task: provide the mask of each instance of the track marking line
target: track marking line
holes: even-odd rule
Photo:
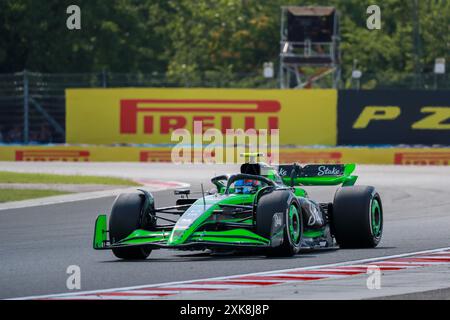
[[[417,264],[409,263],[411,264],[394,263],[390,263],[386,262],[384,263],[378,264],[374,264],[371,266],[379,267],[381,270],[381,267],[395,267],[405,269],[411,269],[425,267],[431,265]]]
[[[368,268],[374,265],[365,265],[367,266],[353,267],[354,266],[346,267],[340,267],[333,269],[326,269],[332,271],[336,270],[337,271],[341,270],[352,271],[361,271],[362,273],[366,273]],[[395,271],[405,269],[408,267],[400,266],[382,266],[378,265],[379,269],[385,271]]]
[[[232,288],[243,287],[248,287],[248,284],[244,284],[240,283],[241,284],[231,283],[216,284],[210,283],[199,283],[195,282],[197,283],[184,284],[169,286],[166,288],[176,288],[198,290],[202,290],[207,289],[207,290],[211,289],[211,290],[215,289],[219,289],[219,290]]]
[[[318,280],[326,278],[327,277],[315,277],[287,275],[280,274],[278,275],[271,275],[251,276],[247,276],[238,278],[238,279],[247,280],[253,280],[257,279],[264,280],[273,280],[294,281],[307,281]]]
[[[162,295],[170,294],[170,295],[182,292],[182,290],[176,291],[175,290],[170,292],[165,291],[149,290],[131,290],[127,291],[120,291],[117,293],[123,293],[128,294],[126,293],[145,295],[152,295],[150,294],[159,295],[163,294]]]
[[[437,257],[432,259],[422,257],[428,255],[450,255],[450,247],[444,248],[366,259],[343,262],[331,264],[262,272],[239,275],[227,276],[204,279],[181,281],[148,285],[71,293],[24,297],[8,300],[53,299],[103,299],[151,299],[174,295],[183,292],[216,292],[238,288],[260,286],[279,285],[287,283],[330,279],[351,277],[355,275],[364,274],[367,268],[376,266],[387,271],[396,271],[429,266],[450,264],[450,259]],[[224,285],[223,288],[217,285]]]
[[[429,254],[432,256],[437,256],[450,257],[450,253],[442,253],[438,252],[434,252]]]
[[[119,291],[121,292],[111,292],[99,294],[98,296],[102,297],[113,296],[121,297],[124,296],[163,296],[172,295],[175,293],[166,293],[168,292],[160,293],[137,293],[125,292]]]
[[[206,285],[210,286],[215,285],[227,285],[231,287],[248,286],[263,286],[279,284],[284,283],[282,282],[278,282],[272,281],[270,282],[258,280],[251,281],[231,280],[216,281],[218,280],[214,281],[197,281],[196,284],[199,285]]]
[[[220,288],[202,287],[197,287],[189,286],[185,287],[181,286],[174,287],[163,287],[155,288],[159,291],[167,292],[174,291],[200,291],[198,290],[205,291],[212,291],[221,290]]]
[[[304,271],[293,271],[288,273],[291,274],[300,274],[305,276],[308,275],[315,275],[317,276],[322,275],[325,277],[340,277],[349,275],[353,275],[365,273],[366,272],[361,271],[341,270],[331,271],[333,270],[308,270]]]
[[[444,255],[431,255],[427,256],[419,256],[417,257],[422,259],[424,258],[433,260],[434,259],[447,259],[447,261],[450,261],[450,255],[442,256]]]
[[[134,192],[140,188],[149,190],[151,192],[157,192],[170,190],[180,188],[187,188],[191,185],[183,182],[171,181],[164,182],[155,180],[153,184],[145,184],[142,186],[130,187],[100,191],[73,193],[65,195],[61,195],[41,198],[1,203],[0,206],[0,211],[20,209],[33,207],[37,207],[60,204],[71,203],[116,196],[121,193],[127,193]]]

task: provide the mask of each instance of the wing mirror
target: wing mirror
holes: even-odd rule
[[[174,191],[174,195],[180,195],[181,197],[185,196],[187,199],[189,194],[190,194],[190,190],[188,189],[177,189],[175,190]]]

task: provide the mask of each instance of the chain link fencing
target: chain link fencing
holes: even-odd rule
[[[45,74],[25,71],[17,74],[0,74],[0,144],[34,144],[65,143],[65,90],[69,88],[106,88],[129,87],[167,87],[171,88],[182,87],[225,88],[279,88],[278,78],[264,78],[262,73],[241,74],[212,71],[196,75],[184,76],[168,76],[156,73],[148,74],[133,74],[102,72],[98,73],[63,74]],[[347,89],[399,89],[446,90],[450,89],[450,76],[446,74],[442,75],[428,74],[399,74],[394,77],[389,76],[364,74],[360,79],[348,79],[341,82],[341,87]]]

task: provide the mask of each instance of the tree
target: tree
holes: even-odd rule
[[[27,69],[42,72],[99,72],[103,70],[124,73],[148,73],[157,72],[166,76],[175,85],[205,85],[264,86],[268,82],[261,77],[263,61],[278,62],[279,49],[280,5],[322,5],[335,6],[341,14],[341,42],[344,78],[350,78],[353,62],[356,58],[366,80],[366,87],[405,81],[405,74],[413,73],[418,60],[423,72],[431,72],[436,57],[448,57],[450,41],[450,0],[423,0],[418,2],[418,19],[414,20],[414,1],[394,0],[384,0],[380,5],[382,13],[382,30],[370,30],[366,29],[367,7],[373,3],[369,0],[214,0],[116,0],[112,1],[72,0],[1,0],[0,5],[0,72],[15,72]],[[80,5],[82,12],[82,31],[70,31],[64,26],[67,18],[66,8],[71,4]],[[414,28],[416,22],[420,33],[415,39]],[[417,51],[421,55],[417,61]]]

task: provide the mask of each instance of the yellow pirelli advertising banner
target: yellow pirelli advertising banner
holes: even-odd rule
[[[228,129],[264,129],[268,130],[279,129],[279,145],[336,145],[337,135],[337,90],[278,90],[220,89],[67,89],[66,94],[66,142],[74,144],[84,143],[91,144],[115,144],[119,143],[144,144],[173,144],[172,132],[177,129],[186,129],[193,133],[194,122],[201,122],[203,132],[211,128],[219,129],[223,134]]]
[[[279,154],[279,163],[291,163],[295,162],[303,164],[314,163],[322,163],[333,164],[342,163],[375,164],[416,165],[450,165],[450,148],[353,148],[338,147],[334,148],[281,148]],[[172,162],[172,148],[164,148],[126,147],[100,146],[0,146],[0,161],[56,161],[79,162],[163,162],[168,163]],[[190,160],[194,162],[194,151]]]

